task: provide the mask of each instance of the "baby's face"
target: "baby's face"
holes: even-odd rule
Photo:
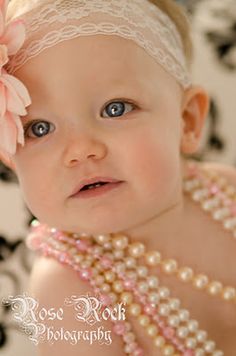
[[[18,145],[17,152],[13,159],[25,201],[32,213],[41,221],[67,231],[84,231],[94,233],[116,232],[139,224],[166,209],[169,205],[178,200],[180,173],[181,107],[182,90],[176,81],[141,48],[134,43],[116,36],[88,36],[66,41],[46,50],[23,66],[15,75],[24,82],[30,93],[33,104],[27,109],[29,114],[21,119],[24,125],[34,119],[38,123],[31,124],[25,132],[25,147]],[[124,181],[118,188],[99,196],[85,199],[70,196],[81,180],[96,176],[104,176]]]

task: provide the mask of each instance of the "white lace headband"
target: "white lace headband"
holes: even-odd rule
[[[19,17],[25,21],[26,29],[26,39],[23,48],[15,55],[11,59],[7,67],[9,74],[13,73],[31,58],[37,55],[43,50],[56,44],[64,40],[68,40],[80,36],[85,36],[98,34],[111,35],[117,35],[127,39],[131,39],[143,48],[163,66],[167,71],[171,73],[184,88],[188,87],[190,83],[185,56],[181,39],[175,25],[166,14],[153,4],[147,0],[68,0],[29,0],[24,7],[21,5],[14,15],[14,19]]]
[[[60,42],[80,36],[99,35],[116,35],[135,42],[157,61],[165,70],[171,74],[184,89],[188,88],[191,84],[187,63],[180,35],[173,21],[161,10],[148,0],[30,0],[23,2],[15,0],[1,0],[0,5],[2,17],[0,19],[0,68],[1,72],[0,83],[7,90],[0,92],[0,103],[4,101],[4,105],[0,113],[0,159],[8,154],[15,155],[17,142],[24,146],[24,139],[23,130],[19,115],[24,116],[26,112],[25,108],[31,104],[30,98],[26,88],[13,74],[29,60],[39,54],[44,50],[55,45]],[[15,42],[14,52],[10,42]],[[1,97],[4,92],[5,98]],[[5,28],[5,17],[7,24]],[[9,25],[12,30],[8,29]],[[18,25],[18,33],[16,29]]]

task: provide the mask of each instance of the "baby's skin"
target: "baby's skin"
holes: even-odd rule
[[[28,113],[22,120],[25,127],[25,146],[19,146],[9,165],[17,173],[24,200],[38,220],[70,232],[85,231],[90,234],[123,232],[136,241],[141,241],[150,249],[159,249],[165,256],[173,257],[200,271],[211,273],[231,285],[235,285],[235,241],[229,238],[229,234],[207,216],[182,193],[182,179],[186,170],[186,161],[184,156],[193,153],[198,149],[202,131],[209,107],[209,97],[203,88],[195,85],[184,91],[172,76],[159,65],[141,48],[133,42],[114,36],[97,35],[65,41],[44,51],[21,67],[15,74],[28,87],[33,103],[28,109]],[[170,277],[163,277],[163,281],[191,312],[201,325],[227,356],[234,356],[236,319],[234,308],[178,282]],[[59,307],[65,298],[73,294],[80,295],[91,291],[87,284],[81,281],[73,271],[48,258],[37,257],[32,271],[29,290],[46,307]],[[60,343],[51,346],[46,343],[39,345],[40,356],[68,355],[124,355],[121,338],[113,336],[113,343],[105,346],[83,342],[76,346]],[[105,176],[123,181],[122,185],[108,194],[92,199],[72,199],[71,194],[82,179],[96,176]],[[159,353],[137,322],[131,319],[139,340],[145,351],[145,355],[153,356]],[[236,185],[235,169],[218,164],[217,169]],[[64,319],[64,328],[77,330],[79,326],[71,310]],[[100,324],[110,331],[112,324],[108,321]],[[87,325],[81,323],[80,328],[86,330]],[[30,124],[31,119],[37,121]]]

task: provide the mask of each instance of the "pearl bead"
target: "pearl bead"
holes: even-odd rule
[[[113,293],[115,292],[112,292],[108,293],[108,295],[110,298],[112,302],[112,303],[116,303],[118,301],[118,297],[117,294]]]
[[[128,271],[126,274],[126,276],[130,279],[134,280],[135,282],[138,278],[137,273],[135,271],[131,270],[132,271]]]
[[[159,283],[159,279],[155,276],[150,276],[147,278],[147,282],[150,289],[154,289],[158,287]]]
[[[146,252],[145,259],[145,260],[148,266],[157,266],[161,261],[161,254],[157,251],[152,251],[147,253]]]
[[[125,263],[127,268],[131,269],[136,267],[136,262],[135,258],[131,257],[126,257],[124,260]]]
[[[208,293],[213,296],[218,294],[222,292],[223,287],[222,283],[217,281],[214,281],[210,282],[207,288]]]
[[[148,335],[151,337],[153,337],[157,335],[157,330],[158,332],[157,326],[155,324],[151,324],[149,325],[148,325],[146,330]]]
[[[100,288],[101,288],[102,292],[106,293],[110,292],[111,288],[109,284],[105,283],[103,283]]]
[[[133,243],[129,246],[128,251],[130,255],[131,256],[135,258],[139,258],[139,257],[143,256],[143,255],[145,251],[145,245],[139,242],[134,242],[136,243]]]
[[[201,348],[199,348],[195,350],[195,356],[204,356],[205,354],[204,350]]]
[[[155,292],[151,292],[150,294],[149,292],[148,299],[151,303],[157,304],[158,303],[160,299],[159,294]]]
[[[225,287],[222,292],[222,298],[227,301],[232,300],[236,297],[236,289],[232,287]]]
[[[190,180],[184,180],[183,183],[183,188],[185,192],[190,192],[194,189],[198,187],[200,182],[199,181],[198,179],[192,179]]]
[[[184,268],[179,269],[178,274],[179,275],[177,275],[180,280],[184,282],[190,282],[188,281],[192,280],[193,276],[193,270],[191,268],[187,267],[182,267]]]
[[[178,326],[180,322],[180,318],[176,315],[173,315],[169,316],[168,320],[168,324],[171,326],[176,327]]]
[[[230,212],[230,210],[226,207],[222,208],[221,208],[214,210],[212,216],[214,220],[222,220],[226,217],[229,216]]]
[[[222,351],[218,350],[217,350],[213,352],[212,356],[223,356],[224,354]]]
[[[171,345],[167,345],[166,347],[165,345],[162,351],[163,356],[172,356],[174,353],[174,349]]]
[[[169,305],[171,310],[178,310],[180,306],[180,300],[177,298],[171,298],[169,301]]]
[[[178,314],[179,314],[180,320],[183,321],[187,321],[189,318],[189,311],[185,309],[181,309]]]
[[[140,315],[141,311],[141,307],[140,304],[132,303],[129,307],[128,312],[129,310],[129,312],[132,316],[136,316]]]
[[[137,285],[139,292],[143,294],[147,293],[149,288],[148,285],[149,284],[145,281],[140,281]]]
[[[128,240],[127,236],[123,235],[119,235],[119,234],[115,236],[112,241],[112,244],[115,249],[121,249],[121,250],[125,249],[128,245]]]
[[[188,323],[188,325],[187,325],[190,332],[195,333],[197,330],[199,326],[199,323],[195,320],[189,320]]]
[[[192,194],[192,199],[197,202],[199,202],[203,200],[205,198],[207,198],[208,194],[208,189],[204,188],[203,189],[199,189],[195,190]]]
[[[97,286],[98,284],[98,286],[103,284],[105,280],[104,276],[100,274],[98,274],[95,278],[95,282]]]
[[[234,228],[236,225],[236,217],[232,218],[229,218],[225,220],[224,220],[223,224],[226,230],[230,230]]]
[[[197,344],[197,342],[195,338],[189,337],[191,338],[187,338],[185,344],[187,347],[187,348],[194,349],[196,348]]]
[[[116,277],[114,272],[110,271],[106,271],[104,275],[106,280],[106,281],[111,283],[112,281],[113,283]]]
[[[207,276],[205,275],[200,274],[200,275],[195,276],[195,278],[193,280],[193,284],[195,288],[200,289],[204,289],[207,285],[209,281]]]
[[[166,299],[168,298],[170,294],[170,290],[166,287],[160,287],[158,291],[161,298],[162,299]]]
[[[113,281],[112,287],[114,291],[115,292],[119,293],[123,292],[124,289],[123,284],[121,281],[117,280],[114,282]]]
[[[110,234],[100,234],[98,235],[94,235],[94,240],[95,238],[96,242],[102,245],[110,240],[111,238]]]
[[[165,316],[169,315],[170,309],[168,304],[160,304],[158,309],[160,314],[163,316]]]
[[[99,273],[96,268],[92,267],[91,266],[92,276],[95,278]]]
[[[163,262],[162,263],[162,269],[163,269],[165,273],[170,274],[175,273],[177,269],[177,261],[173,259],[168,259],[170,260],[167,260]]]
[[[197,341],[201,342],[201,343],[205,341],[207,338],[207,332],[203,330],[199,330],[198,332],[197,330],[196,337]]]
[[[138,266],[137,269],[137,273],[139,277],[143,278],[147,276],[148,274],[148,268],[145,266]]]
[[[124,273],[126,270],[126,266],[124,262],[119,262],[121,261],[117,262],[114,264],[115,271],[118,273]]]
[[[124,251],[122,250],[114,250],[113,254],[115,259],[117,260],[125,258],[124,257]]]
[[[133,294],[129,292],[123,292],[120,297],[121,301],[126,304],[129,305],[132,303],[133,299]]]
[[[74,261],[78,264],[79,264],[84,260],[84,256],[80,254],[76,254],[78,255],[74,256]]]
[[[101,261],[96,261],[94,264],[95,268],[99,271],[102,272],[103,270],[103,268],[100,262]]]
[[[177,333],[178,337],[183,338],[183,339],[186,338],[187,334],[188,336],[189,331],[187,327],[182,326],[177,329]]]
[[[106,250],[112,250],[112,245],[111,241],[108,241],[103,244],[103,248]]]
[[[123,336],[123,340],[127,343],[131,343],[131,342],[135,341],[135,334],[133,332],[129,332]]]
[[[138,321],[141,326],[146,327],[148,324],[149,326],[150,320],[150,319],[147,315],[143,314],[141,314],[140,316],[139,314]]]
[[[93,246],[92,248],[94,256],[95,255],[102,255],[103,253],[103,248],[102,247],[97,245],[98,246]]]
[[[165,345],[165,341],[164,337],[160,336],[158,336],[154,338],[154,345],[159,348],[161,348]]]
[[[207,352],[213,352],[215,348],[215,342],[210,340],[211,341],[206,341],[204,345],[204,350]]]

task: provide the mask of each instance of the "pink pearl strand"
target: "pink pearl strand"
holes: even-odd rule
[[[162,332],[162,334],[166,340],[170,341],[177,350],[182,352],[184,356],[195,356],[192,350],[185,348],[184,344],[181,341],[177,336],[175,332],[174,328],[168,326],[165,322],[157,313],[158,311],[151,304],[147,302],[147,296],[139,292],[136,285],[135,281],[130,279],[126,278],[125,274],[116,271],[112,260],[107,257],[96,254],[96,258],[101,262],[102,266],[106,269],[110,269],[118,275],[121,279],[126,290],[132,290],[140,303],[143,305],[143,309],[152,319]],[[69,243],[73,242],[72,245],[77,246],[78,250],[82,252],[94,253],[91,249],[91,245],[85,240],[79,240],[75,241],[74,239],[64,235],[55,231],[53,234],[56,239]]]
[[[100,289],[95,287],[95,282],[92,278],[92,270],[89,268],[81,268],[78,264],[74,262],[70,255],[66,252],[57,250],[52,248],[48,243],[43,241],[42,237],[42,233],[46,226],[34,226],[32,234],[27,240],[27,244],[30,248],[35,250],[40,249],[45,257],[53,257],[59,261],[62,265],[68,265],[74,269],[78,274],[83,281],[88,281],[93,288],[95,293],[99,293]],[[128,333],[131,329],[131,324],[127,322],[123,321],[116,321],[112,319],[114,325],[113,330],[116,334],[123,337],[123,340],[127,345],[129,349],[129,354],[133,356],[144,356],[144,351],[136,341],[130,342]],[[54,229],[53,234],[58,240],[66,242],[70,241],[71,243],[71,238],[65,235],[61,232]],[[90,246],[90,242],[83,240],[77,240],[80,241],[77,245],[79,251],[86,251]],[[112,304],[109,296],[100,293],[99,297],[100,303],[101,301],[104,306]]]
[[[188,164],[188,179],[194,178],[198,178],[202,183],[204,187],[208,189],[208,198],[215,196],[217,196],[219,199],[222,205],[229,208],[232,217],[236,217],[236,201],[231,198],[224,192],[223,187],[217,186],[217,182],[212,182],[212,180],[210,177],[206,177],[206,174],[199,169],[194,162],[192,162]]]

